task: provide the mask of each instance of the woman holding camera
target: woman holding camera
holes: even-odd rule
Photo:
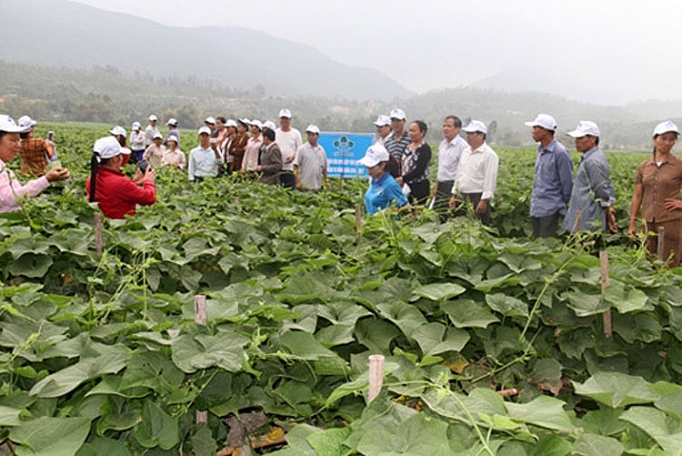
[[[91,162],[91,173],[86,182],[86,194],[90,202],[98,202],[100,210],[106,217],[114,219],[123,219],[127,215],[135,215],[136,205],[152,205],[156,202],[155,171],[149,166],[144,173],[138,168],[135,176],[132,180],[125,176],[120,170],[123,160],[120,143],[112,136],[99,139],[94,144]]]

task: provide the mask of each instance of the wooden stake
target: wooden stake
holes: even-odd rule
[[[369,358],[369,380],[368,403],[372,402],[379,394],[382,388],[383,380],[384,363],[385,359],[383,355],[371,355]]]
[[[206,295],[195,295],[194,300],[195,322],[201,325],[205,325],[207,321],[206,300]],[[208,415],[207,411],[196,411],[196,415],[195,419],[197,423],[207,423]]]
[[[657,241],[657,254],[659,259],[664,262],[668,260],[669,259],[665,257],[664,246],[665,229],[663,226],[659,226],[657,236],[658,234]]]
[[[102,221],[100,212],[94,212],[94,222],[95,244],[95,248],[97,255],[101,255],[103,250],[102,231]]]
[[[602,302],[605,298],[605,293],[606,289],[609,285],[609,266],[608,253],[602,250],[599,254],[600,261],[601,283],[601,296]],[[603,317],[604,335],[608,338],[612,337],[612,316],[610,307],[604,312]]]
[[[355,204],[355,210],[356,230],[356,234],[360,236],[362,222],[361,213],[361,209],[360,204]]]
[[[238,209],[240,205],[240,199],[239,197],[235,197],[234,202],[235,205]]]

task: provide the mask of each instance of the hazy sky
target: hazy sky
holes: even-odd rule
[[[682,69],[682,41],[679,36],[682,2],[671,0],[468,0],[425,0],[380,2],[372,0],[262,0],[256,1],[194,0],[73,0],[96,7],[136,15],[170,26],[238,26],[262,31],[274,36],[311,45],[332,58],[345,64],[379,69],[412,91],[465,86],[505,70],[515,69],[517,73],[534,73],[532,87],[590,101],[616,103],[653,98],[661,99],[682,98],[682,84],[678,83]]]

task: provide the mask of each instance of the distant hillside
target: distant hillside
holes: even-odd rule
[[[179,28],[166,26],[130,15],[106,11],[63,0],[2,0],[0,7],[0,29],[8,44],[0,47],[0,60],[52,67],[89,69],[95,66],[113,66],[126,74],[147,73],[155,77],[192,77],[198,81],[214,80],[235,90],[251,90],[257,88],[269,96],[316,96],[355,100],[377,99],[390,100],[411,95],[409,91],[377,70],[349,67],[332,60],[312,47],[272,37],[264,33],[240,28],[222,27]]]
[[[265,96],[257,90],[235,91],[215,82],[203,83],[192,78],[154,78],[148,75],[125,76],[112,67],[96,67],[86,71],[63,68],[47,68],[0,61],[0,113],[8,113],[16,117],[27,114],[42,121],[73,121],[128,125],[134,120],[143,121],[152,112],[164,119],[174,117],[179,119],[182,128],[197,128],[207,115],[231,118],[244,117],[275,120],[279,109],[286,106],[294,112],[294,126],[300,129],[313,122],[328,131],[374,132],[373,119],[397,106],[405,110],[409,119],[424,119],[429,126],[428,141],[440,141],[442,119],[449,114],[459,115],[464,121],[471,118],[482,120],[491,127],[490,138],[494,144],[532,146],[529,128],[523,122],[533,119],[538,112],[548,112],[555,116],[559,125],[558,139],[568,145],[572,143],[565,133],[574,128],[579,120],[595,120],[602,129],[604,147],[619,149],[649,149],[652,126],[665,118],[671,118],[682,126],[682,101],[658,104],[652,102],[625,106],[603,106],[572,101],[560,96],[537,92],[509,93],[468,88],[442,90],[391,101],[370,100],[361,102],[312,96],[284,97]]]

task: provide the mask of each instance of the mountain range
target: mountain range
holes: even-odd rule
[[[95,66],[112,66],[126,74],[145,73],[155,77],[192,78],[202,81],[214,81],[236,90],[261,90],[264,95],[289,97],[310,96],[358,100],[375,99],[389,100],[412,95],[410,91],[377,70],[344,65],[327,57],[313,47],[273,37],[265,33],[236,27],[201,27],[191,28],[171,27],[131,15],[106,11],[65,0],[2,0],[0,7],[0,29],[10,45],[0,46],[0,60],[41,66],[89,69]]]

